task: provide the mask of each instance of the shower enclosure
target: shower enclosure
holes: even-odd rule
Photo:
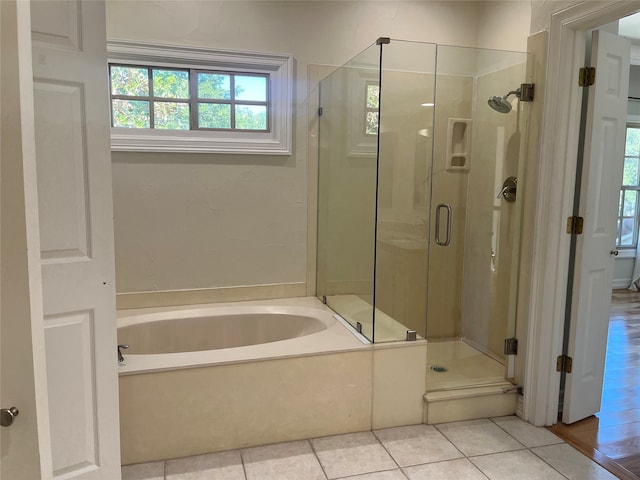
[[[373,343],[427,339],[428,360],[427,391],[435,392],[468,386],[507,385],[505,379],[514,378],[512,351],[515,328],[519,250],[528,117],[533,90],[530,84],[526,53],[447,46],[383,38],[320,82],[317,295]]]

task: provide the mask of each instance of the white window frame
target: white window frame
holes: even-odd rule
[[[640,220],[640,211],[638,211],[640,204],[640,199],[638,199],[636,203],[636,208],[634,237],[635,241],[633,245],[618,245],[619,237],[617,233],[616,238],[616,248],[621,251],[625,250],[629,250],[635,253],[637,249],[637,245],[640,241],[640,234],[638,233],[640,228],[639,224]],[[640,118],[634,121],[630,115],[626,124],[625,131],[631,128],[635,129],[640,128]],[[625,187],[624,184],[621,188],[620,192],[629,191],[637,191],[640,198],[640,186],[630,187]],[[617,218],[620,222],[624,218],[632,218],[621,216],[621,212],[619,207]],[[627,158],[626,153],[625,149],[625,158]],[[626,139],[626,132],[625,137]]]
[[[189,47],[115,40],[109,40],[107,44],[108,62],[115,64],[126,64],[156,67],[187,68],[230,71],[236,73],[265,73],[270,75],[270,128],[269,132],[173,130],[118,128],[111,127],[111,151],[148,152],[218,153],[269,155],[292,155],[292,147],[293,56],[284,54],[271,54],[217,50],[200,47]]]

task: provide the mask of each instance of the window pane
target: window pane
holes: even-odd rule
[[[372,112],[368,111],[366,118],[366,129],[365,133],[375,135],[378,133],[378,112]]]
[[[639,179],[638,170],[638,158],[625,158],[624,162],[623,183],[624,186],[638,186]]]
[[[636,216],[636,206],[638,191],[625,191],[624,196],[624,204],[622,216]]]
[[[367,87],[367,105],[366,103],[367,108],[378,108],[379,102],[379,86],[370,84]]]
[[[267,120],[266,115],[267,111],[266,106],[258,106],[236,105],[235,109],[236,121],[235,129],[256,130],[267,130]]]
[[[635,224],[635,219],[631,218],[622,218],[621,240],[620,245],[623,246],[633,246],[633,235]]]
[[[198,98],[215,99],[231,99],[230,86],[230,76],[226,75],[216,74],[198,73]]]
[[[189,106],[187,103],[165,102],[160,102],[156,101],[154,104],[154,127],[157,129],[166,129],[189,130],[190,126],[189,111]]]
[[[267,81],[266,77],[258,76],[245,76],[235,75],[235,100],[245,100],[266,102],[267,98]]]
[[[153,89],[154,97],[189,99],[189,75],[188,71],[172,70],[161,70],[153,69]]]
[[[228,104],[216,104],[198,103],[198,124],[199,128],[216,128],[227,129],[231,128],[231,106]]]
[[[113,127],[140,128],[150,128],[150,124],[149,101],[136,101],[130,100],[114,99],[112,102],[112,109]]]
[[[640,156],[640,127],[627,127],[626,143],[625,148],[625,156]]]
[[[113,95],[142,96],[149,96],[149,90],[148,70],[143,68],[116,66],[112,66],[110,70],[111,80],[111,90]]]

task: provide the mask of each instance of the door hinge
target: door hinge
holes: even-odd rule
[[[579,86],[583,87],[590,86],[594,85],[595,81],[595,77],[596,71],[595,67],[584,67],[579,69]]]
[[[573,217],[568,217],[567,222],[567,226],[566,230],[567,234],[574,234],[579,235],[583,233],[584,218],[579,216],[571,216]]]
[[[514,338],[508,338],[504,340],[504,355],[517,355],[518,351],[518,342],[517,338],[513,337]]]
[[[322,116],[323,114],[323,107],[319,107],[318,110],[318,116]]]
[[[572,358],[568,356],[564,355],[561,355],[557,357],[557,362],[556,369],[558,372],[562,372],[571,373],[572,371]]]

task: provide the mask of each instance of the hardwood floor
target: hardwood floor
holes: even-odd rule
[[[621,479],[640,480],[640,292],[633,292],[626,290],[613,290],[612,299],[602,404],[601,411],[596,415],[570,425],[558,424],[549,429],[595,460]]]

